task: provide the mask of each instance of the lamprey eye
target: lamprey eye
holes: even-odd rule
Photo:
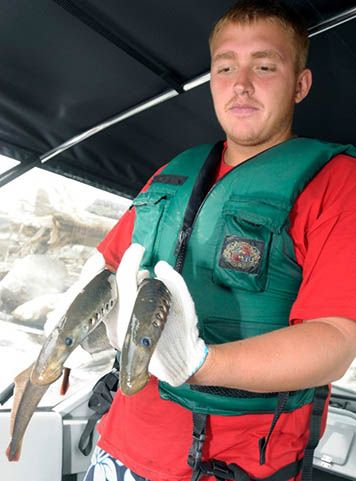
[[[73,343],[73,338],[69,337],[66,337],[64,343],[65,341],[66,346],[71,346]]]
[[[150,338],[148,337],[143,337],[140,342],[142,346],[148,348],[150,347],[152,343]]]

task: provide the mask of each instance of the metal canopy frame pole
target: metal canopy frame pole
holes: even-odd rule
[[[20,164],[6,171],[0,175],[0,187],[20,176],[29,170],[45,163],[56,156],[82,142],[88,138],[116,124],[136,115],[157,105],[163,103],[180,94],[177,90],[171,89],[160,95],[139,104],[105,121],[74,137],[45,153],[36,160],[27,164]],[[322,22],[309,29],[309,38],[313,37],[356,18],[356,7],[355,7]],[[208,72],[186,83],[183,87],[184,92],[191,90],[204,84],[210,81],[210,73]]]
[[[354,7],[329,19],[325,20],[314,26],[308,29],[310,38],[325,32],[326,31],[337,27],[356,18],[356,7]]]
[[[71,148],[103,130],[115,124],[123,121],[139,113],[149,109],[174,97],[180,94],[175,90],[170,90],[147,101],[141,103],[132,108],[106,120],[82,133],[75,136],[51,150],[42,155],[37,159],[28,163],[22,163],[0,174],[0,188],[33,168],[38,167],[45,163],[52,158]]]

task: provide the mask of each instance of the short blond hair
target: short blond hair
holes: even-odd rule
[[[220,17],[213,27],[210,34],[209,41],[210,48],[218,32],[226,25],[230,23],[245,24],[254,22],[258,20],[274,20],[278,22],[287,30],[292,33],[294,41],[296,54],[296,69],[298,73],[306,67],[309,47],[309,42],[308,31],[303,19],[295,10],[278,0],[240,0],[230,7],[222,17]]]

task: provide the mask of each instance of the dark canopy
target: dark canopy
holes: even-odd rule
[[[180,93],[173,98],[115,124],[43,164],[44,168],[132,197],[155,169],[179,152],[195,144],[214,141],[223,137],[213,112],[208,83],[187,91],[182,88],[187,82],[209,72],[208,34],[213,23],[234,0],[148,0],[107,0],[100,2],[96,0],[0,0],[0,59],[1,63],[0,88],[0,153],[10,156],[27,165],[72,137],[114,116],[168,91]],[[352,19],[321,33],[320,25],[331,19],[332,26],[336,18],[346,20],[356,14],[356,1],[288,0],[305,15],[311,34],[310,66],[314,73],[314,87],[310,95],[297,109],[296,131],[299,135],[312,136],[344,143],[356,143],[356,19]]]

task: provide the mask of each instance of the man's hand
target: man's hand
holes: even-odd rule
[[[138,285],[150,274],[145,270],[139,270],[140,265],[144,252],[144,247],[139,244],[131,244],[123,256],[120,264],[116,273],[116,277],[119,301],[116,305],[104,320],[106,327],[108,337],[112,346],[120,351],[122,347],[137,295]]]
[[[203,364],[208,354],[208,349],[205,343],[199,336],[197,325],[197,318],[194,303],[191,297],[183,277],[177,272],[165,261],[161,261],[156,264],[155,269],[156,277],[166,285],[170,292],[172,297],[172,301],[167,321],[164,329],[153,354],[149,366],[149,372],[159,379],[168,383],[174,386],[180,385],[187,381]]]

